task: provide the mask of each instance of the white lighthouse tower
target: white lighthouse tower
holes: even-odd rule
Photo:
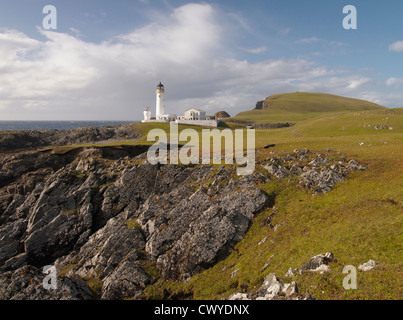
[[[158,86],[157,85],[156,96],[156,119],[159,120],[163,119],[163,117],[161,116],[165,115],[165,108],[164,101],[165,103],[164,96],[164,87],[161,82],[160,82]]]
[[[144,112],[144,122],[149,122],[151,119],[151,112],[148,107],[147,108]]]

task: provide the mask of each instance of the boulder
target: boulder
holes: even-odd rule
[[[25,266],[13,271],[9,271],[0,275],[0,300],[90,300],[95,298],[93,293],[82,279],[75,277],[71,277],[57,278],[55,289],[44,289],[44,279],[46,275],[36,268],[32,266]]]
[[[354,171],[361,171],[366,170],[366,167],[365,167],[361,165],[355,160],[350,160],[347,166],[346,167],[347,170]]]
[[[220,119],[232,117],[225,111],[220,111],[216,113],[215,113],[214,117],[216,118],[214,119]]]
[[[246,293],[235,293],[229,296],[229,300],[315,300],[310,294],[303,294],[299,293],[298,287],[296,281],[289,284],[283,284],[277,277],[274,273],[269,273],[265,278],[262,285],[257,291],[253,291],[248,294]]]
[[[364,271],[370,271],[374,269],[379,263],[373,260],[369,260],[368,262],[363,264],[358,267],[359,270]]]
[[[291,278],[295,276],[296,274],[297,276],[297,272],[298,270],[293,268],[289,268],[289,269],[285,275],[286,278]]]
[[[313,257],[304,265],[300,268],[300,274],[303,274],[304,272],[311,271],[315,272],[316,271],[320,271],[320,272],[329,270],[327,265],[334,260],[334,256],[333,253],[328,252],[328,253],[318,255]]]

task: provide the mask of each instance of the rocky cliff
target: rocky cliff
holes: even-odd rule
[[[43,151],[23,151],[0,155],[0,299],[145,299],[144,288],[160,279],[184,282],[224,258],[245,235],[255,216],[275,203],[274,195],[263,192],[258,186],[274,179],[298,179],[300,187],[311,191],[314,195],[331,191],[335,184],[346,179],[349,172],[367,169],[353,160],[347,159],[336,153],[318,154],[304,149],[285,155],[273,155],[257,164],[258,169],[253,175],[238,177],[234,166],[216,166],[150,165],[146,159],[147,146],[128,146],[124,147],[76,148],[62,154],[50,149]],[[51,265],[57,270],[57,290],[46,290],[43,285],[43,267]]]
[[[61,145],[82,144],[110,140],[114,140],[118,139],[122,140],[127,138],[132,139],[138,138],[138,134],[133,130],[132,125],[129,124],[123,125],[99,127],[84,127],[67,130],[30,130],[4,131],[0,132],[0,150],[12,150],[39,147],[53,145]]]
[[[50,151],[36,151],[24,152],[1,156],[0,226],[0,299],[112,299],[139,298],[143,296],[143,289],[157,278],[185,281],[226,256],[233,246],[243,238],[254,215],[270,204],[271,198],[255,186],[268,178],[261,174],[240,178],[235,176],[235,168],[207,166],[194,167],[180,166],[152,166],[145,162],[142,148],[136,146],[137,150],[77,149],[60,156]],[[54,265],[58,273],[58,290],[45,290],[42,285],[43,276],[42,269],[45,265]]]

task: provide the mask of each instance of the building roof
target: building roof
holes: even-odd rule
[[[185,112],[192,111],[193,110],[199,112],[205,112],[205,111],[198,109],[194,108],[190,108],[190,109],[185,110]]]

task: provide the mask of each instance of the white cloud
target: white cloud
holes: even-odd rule
[[[93,43],[82,40],[72,28],[73,35],[43,30],[38,31],[46,38],[42,41],[35,40],[16,30],[0,30],[0,118],[12,119],[101,120],[138,120],[142,118],[142,112],[147,105],[153,108],[155,101],[155,87],[160,80],[166,85],[166,103],[168,112],[180,114],[189,107],[200,107],[211,113],[218,110],[226,110],[233,114],[253,107],[255,102],[273,93],[299,90],[335,93],[355,93],[372,85],[370,79],[349,75],[344,71],[327,68],[312,61],[301,59],[270,59],[254,63],[233,58],[236,47],[230,48],[226,42],[228,31],[222,24],[222,18],[212,5],[205,4],[187,4],[171,11],[154,22],[100,43]],[[264,52],[267,47],[248,49],[255,54]]]
[[[361,77],[357,79],[354,79],[350,80],[348,85],[347,88],[348,89],[357,89],[371,82],[371,79],[369,78]]]
[[[251,48],[241,48],[241,50],[254,54],[261,54],[267,51],[269,49],[265,46],[261,46],[263,47]]]
[[[322,41],[320,38],[314,37],[310,37],[312,38],[304,38],[296,41],[296,43],[301,44],[309,44],[316,43]]]
[[[397,41],[393,43],[389,46],[389,50],[392,51],[399,52],[403,52],[403,41]]]
[[[394,77],[387,79],[386,84],[389,87],[398,87],[403,85],[403,78],[395,78]]]

